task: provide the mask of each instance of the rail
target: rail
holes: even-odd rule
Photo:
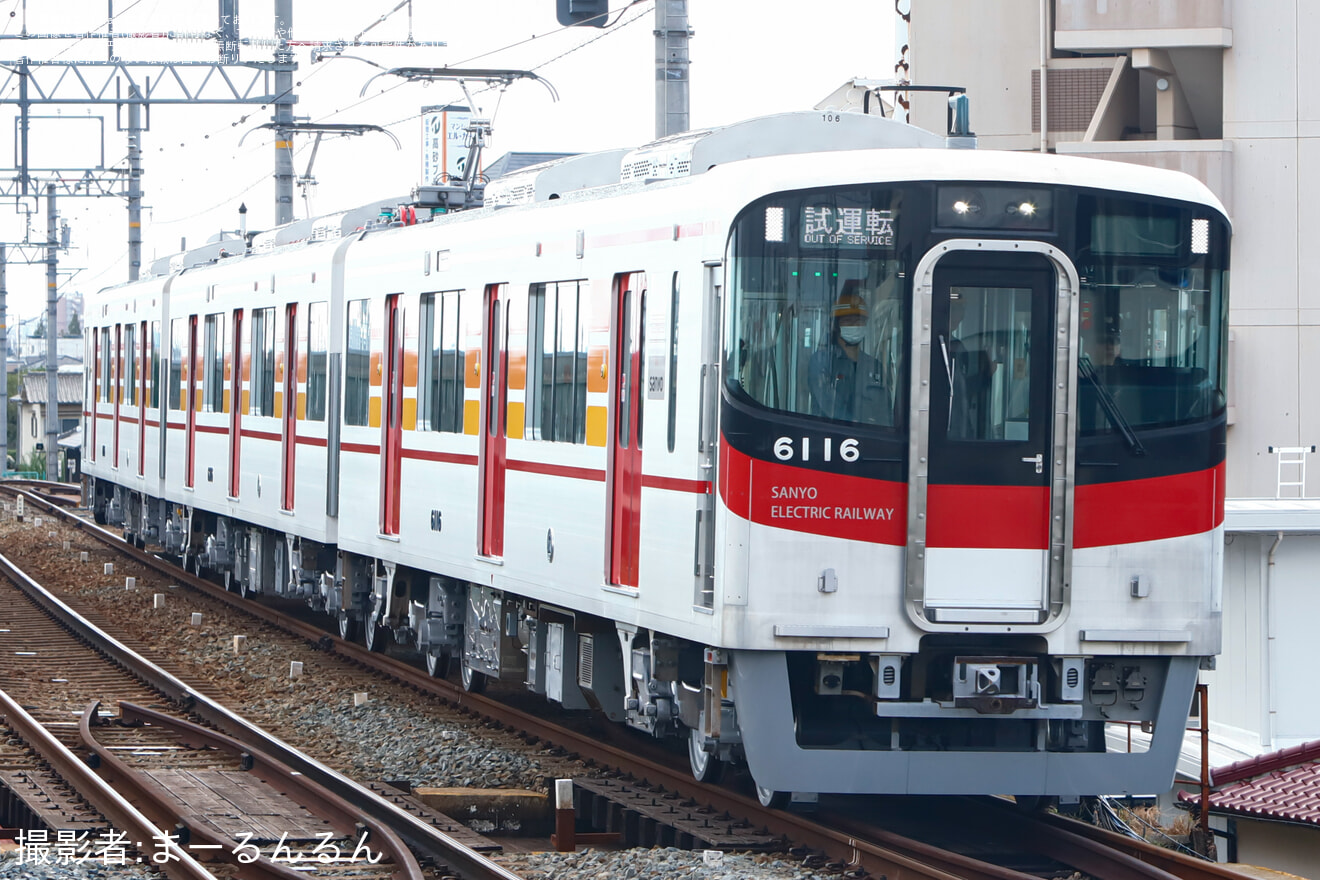
[[[170,880],[216,880],[215,876],[176,844],[169,841],[164,832],[93,771],[5,692],[0,690],[0,709],[8,725],[65,780],[96,809],[119,829],[139,841],[155,840],[164,842],[168,862],[158,866]]]
[[[116,662],[178,704],[244,744],[261,749],[337,795],[357,805],[363,814],[390,827],[417,850],[447,864],[467,880],[522,880],[518,876],[333,769],[305,755],[190,686],[105,633],[36,582],[1,554],[0,570],[71,631],[84,638]],[[109,532],[79,518],[30,493],[22,493],[30,502],[175,579],[182,577],[190,583],[206,584],[149,555],[136,550]],[[316,629],[309,639],[323,647],[328,634]]]
[[[818,851],[851,870],[879,876],[941,880],[1024,880],[1031,875],[992,865],[872,828],[834,829],[797,814],[763,808],[756,800],[719,787],[706,786],[694,780],[686,770],[668,767],[480,695],[464,691],[460,687],[399,660],[370,651],[307,622],[292,619],[265,605],[245,600],[208,581],[183,573],[175,566],[125,544],[117,535],[47,504],[47,510],[134,559],[217,600],[302,637],[326,651],[388,675],[424,693],[565,750],[588,756],[604,768],[633,776],[704,803],[721,812],[746,817],[756,825]],[[1185,873],[1183,863],[1170,863],[1177,871],[1155,865],[1156,854],[1144,852],[1135,841],[1124,841],[1123,847],[1089,838],[1070,826],[1061,828],[1022,815],[1010,807],[1001,819],[1001,833],[1015,835],[1029,850],[1065,862],[1090,875],[1111,880],[1172,880],[1176,877],[1203,878]],[[1204,880],[1225,880],[1233,875],[1210,874]]]
[[[141,721],[159,730],[174,732],[190,747],[211,749],[251,760],[250,772],[328,820],[343,836],[351,835],[358,822],[357,813],[349,802],[326,791],[259,750],[247,747],[231,738],[183,720],[130,703],[120,702],[120,718],[126,722]],[[192,835],[203,839],[221,855],[234,855],[223,847],[233,842],[212,833],[204,826],[187,823],[185,817],[173,804],[179,802],[170,792],[146,780],[111,750],[98,742],[92,729],[97,719],[100,701],[90,703],[83,713],[79,728],[82,741],[112,773],[120,788],[128,787],[168,816],[173,826],[186,825]],[[402,840],[379,822],[369,819],[366,823],[373,842],[384,851],[394,866],[394,877],[400,880],[422,880],[422,869]],[[247,870],[271,880],[298,880],[307,874],[263,859],[249,863]]]

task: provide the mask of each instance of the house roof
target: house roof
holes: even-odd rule
[[[57,392],[60,405],[80,403],[82,396],[82,387],[83,377],[81,373],[58,373],[57,378]],[[25,375],[23,383],[22,398],[25,402],[43,404],[47,402],[47,381],[45,373]]]
[[[1211,812],[1238,814],[1260,819],[1292,822],[1320,826],[1320,740],[1226,765],[1211,772],[1213,789],[1210,795]],[[1178,797],[1183,802],[1200,804],[1200,793],[1182,792]]]
[[[527,167],[560,158],[576,155],[575,153],[549,152],[510,152],[501,157],[482,170],[489,179],[493,179]]]

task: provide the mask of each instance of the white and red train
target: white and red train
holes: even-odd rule
[[[1170,784],[1198,671],[1219,651],[1224,478],[1228,223],[1220,203],[1192,177],[1120,163],[966,150],[885,118],[803,112],[678,137],[635,150],[570,158],[489,185],[485,207],[364,229],[322,222],[309,240],[200,261],[186,256],[154,278],[102,291],[88,310],[84,473],[96,515],[245,591],[305,597],[377,648],[390,639],[417,646],[437,675],[456,662],[468,687],[513,678],[567,707],[592,707],[658,736],[685,736],[697,776],[744,761],[767,803],[797,792],[1083,794],[1157,791]],[[1109,722],[1139,723],[1154,732],[1144,752],[1106,753]]]

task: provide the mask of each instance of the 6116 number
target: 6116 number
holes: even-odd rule
[[[774,442],[773,450],[775,457],[782,461],[797,460],[807,462],[817,451],[813,449],[810,438],[804,437],[798,442],[789,437],[780,437]],[[853,438],[844,439],[835,446],[832,438],[827,437],[822,440],[821,447],[818,453],[823,461],[830,462],[835,455],[844,462],[855,462],[860,458],[859,441]]]

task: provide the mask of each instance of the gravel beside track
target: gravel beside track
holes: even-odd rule
[[[604,851],[586,850],[571,854],[540,853],[506,856],[500,860],[529,880],[682,880],[741,880],[746,877],[764,880],[823,880],[837,878],[836,874],[811,872],[787,860],[773,856],[744,854],[717,854],[716,858],[707,863],[702,853],[671,848],[659,848],[647,850]]]
[[[28,859],[21,859],[16,850],[0,853],[0,880],[88,880],[160,880],[160,875],[140,866],[104,864],[96,861],[62,864],[55,862],[48,864],[35,863]]]
[[[549,779],[590,775],[592,771],[553,750],[527,743],[512,732],[498,730],[341,658],[318,651],[315,646],[205,597],[174,585],[157,573],[127,560],[85,534],[45,517],[37,527],[30,512],[25,523],[0,515],[0,551],[89,618],[153,661],[328,765],[358,780],[405,780],[413,785],[545,790]],[[497,859],[509,869],[533,878],[645,880],[651,878],[811,880],[838,875],[796,866],[791,857],[726,854],[706,865],[701,854],[674,849],[505,854]],[[83,877],[138,876],[129,874],[7,874],[46,880],[79,880]],[[302,676],[290,678],[290,661],[303,662]],[[234,651],[235,635],[246,636],[244,651]],[[153,595],[165,594],[164,608],[154,608]],[[368,693],[368,702],[355,706],[355,693]],[[54,871],[100,866],[48,866]],[[125,577],[136,578],[135,589],[125,589]],[[108,562],[114,563],[114,574],[102,573]],[[191,624],[194,613],[203,615],[200,625]]]

